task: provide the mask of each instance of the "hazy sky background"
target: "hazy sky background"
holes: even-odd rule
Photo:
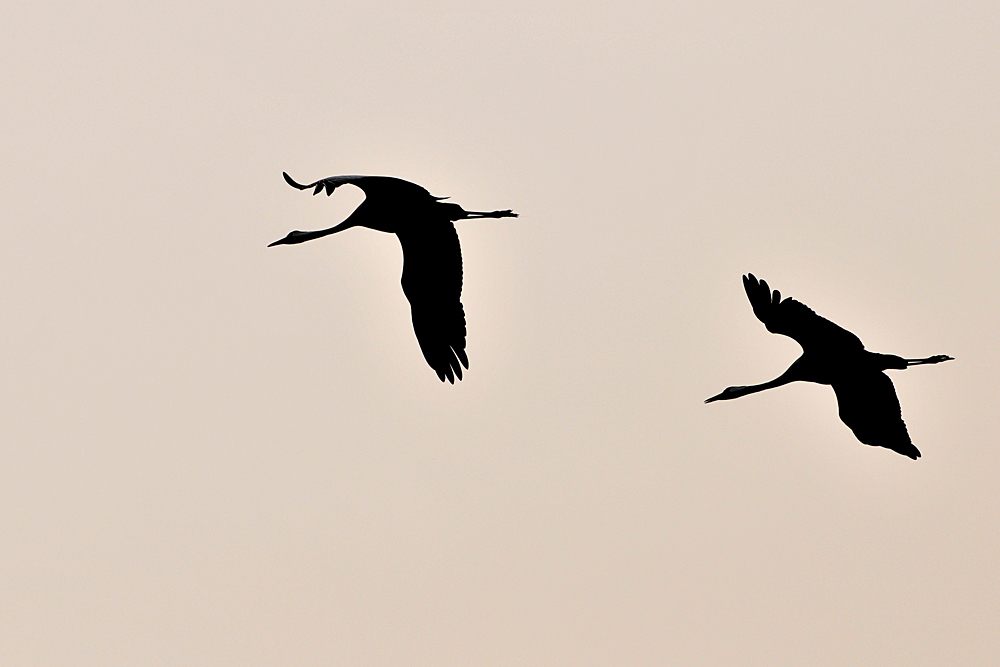
[[[1000,230],[1000,10],[995,2],[458,3],[454,2],[231,3],[6,2],[0,24],[0,216],[5,241],[0,245],[0,663],[7,665],[125,666],[474,665],[996,665],[1000,659],[1000,380]],[[397,175],[477,211],[512,207],[520,219],[460,222],[471,369],[456,387],[440,383],[419,352],[400,285],[401,252],[396,238],[361,228],[300,246],[265,248],[290,230],[331,227],[363,199],[355,188],[315,199],[284,184],[282,169],[301,181],[348,173]],[[753,316],[739,278],[749,270],[859,335],[870,349],[909,357],[950,354],[956,361],[892,374],[920,461],[860,444],[839,420],[831,388],[802,383],[727,403],[701,403],[728,385],[762,382],[780,374],[800,351],[793,341],[769,334]]]

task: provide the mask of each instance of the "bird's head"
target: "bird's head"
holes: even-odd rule
[[[295,230],[290,232],[287,236],[268,245],[268,247],[272,247],[278,245],[303,243],[313,237],[307,232]]]
[[[274,242],[268,245],[268,247],[279,245],[292,244],[296,244],[330,235],[358,225],[357,217],[353,214],[348,219],[332,228],[322,230],[305,232],[296,230],[291,232],[285,237]]]
[[[705,400],[704,402],[708,403],[720,400],[725,400],[734,399],[739,397],[745,395],[746,386],[732,386],[727,388],[718,394]]]

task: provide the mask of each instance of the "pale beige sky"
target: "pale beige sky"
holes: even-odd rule
[[[5,242],[0,246],[0,664],[41,666],[558,665],[1000,665],[999,343],[1000,8],[988,2],[458,3],[199,3],[6,3],[0,23],[0,171]],[[305,181],[342,173],[388,174],[414,181],[471,209],[514,208],[520,219],[461,222],[471,370],[458,386],[442,385],[420,356],[399,282],[402,254],[395,238],[362,228],[296,247],[265,248],[290,230],[330,227],[362,199],[355,189],[316,199],[286,186],[281,170]],[[754,317],[739,280],[749,270],[858,334],[870,349],[911,357],[950,353],[957,361],[892,374],[920,461],[861,445],[839,420],[831,388],[802,383],[727,403],[701,404],[727,385],[760,382],[778,375],[799,353],[793,341],[770,335]]]

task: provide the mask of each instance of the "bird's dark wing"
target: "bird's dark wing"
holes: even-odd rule
[[[460,300],[462,288],[462,259],[458,235],[452,222],[438,220],[422,222],[398,233],[403,251],[404,264],[401,283],[405,294],[410,303],[414,330],[423,355],[442,381],[446,379],[454,383],[455,377],[462,380],[462,366],[469,367],[466,351],[466,323],[464,309]]]
[[[890,378],[883,372],[858,373],[832,384],[838,400],[840,418],[854,433],[861,442],[868,445],[884,447],[915,460],[920,457],[920,451],[912,444],[901,415],[900,405]]]
[[[765,324],[768,331],[788,336],[795,340],[807,351],[816,351],[828,355],[834,355],[844,352],[859,351],[864,349],[863,343],[857,336],[828,320],[818,315],[806,305],[792,298],[781,299],[780,292],[776,290],[772,292],[765,280],[759,280],[752,274],[743,277],[744,286],[756,317]]]
[[[338,186],[348,184],[355,185],[364,191],[367,198],[374,195],[382,198],[389,199],[401,206],[425,204],[428,200],[435,201],[442,199],[433,197],[426,189],[414,183],[393,177],[381,176],[349,175],[334,176],[308,184],[300,184],[293,180],[287,173],[283,172],[284,178],[288,184],[297,189],[304,190],[313,189],[314,196],[325,190],[329,197]]]

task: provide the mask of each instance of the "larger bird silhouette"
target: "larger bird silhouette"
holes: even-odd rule
[[[420,348],[427,362],[442,381],[462,380],[462,367],[469,368],[466,350],[466,320],[461,298],[463,276],[460,243],[453,221],[467,219],[517,217],[511,210],[482,212],[464,210],[459,204],[442,202],[447,197],[434,197],[423,187],[395,177],[354,175],[334,176],[307,185],[299,184],[283,171],[283,176],[289,185],[300,190],[313,189],[313,195],[325,191],[329,197],[336,188],[346,184],[355,185],[365,193],[365,199],[346,220],[331,228],[315,231],[294,231],[269,246],[300,243],[359,226],[397,235],[402,246],[404,263],[401,282],[404,293],[410,303],[413,326]]]
[[[803,354],[778,378],[759,385],[729,387],[704,402],[733,399],[796,381],[803,381],[831,385],[837,397],[840,417],[863,444],[887,448],[915,460],[920,457],[920,452],[912,443],[901,415],[900,405],[891,380],[883,371],[889,369],[905,369],[910,366],[939,363],[953,358],[945,355],[938,355],[922,359],[910,359],[867,351],[857,336],[817,314],[804,304],[791,298],[782,299],[779,291],[771,291],[767,283],[750,274],[743,277],[744,287],[755,314],[770,332],[791,337],[803,347]]]

